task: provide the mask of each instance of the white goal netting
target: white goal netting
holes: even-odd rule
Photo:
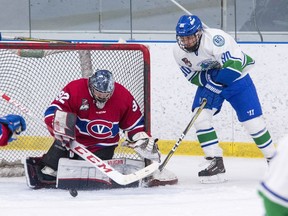
[[[22,43],[0,43],[0,90],[29,109],[29,112],[36,118],[42,121],[44,112],[54,98],[67,83],[75,79],[88,76],[97,69],[107,69],[113,72],[116,81],[120,83],[129,89],[139,104],[145,117],[146,127],[146,131],[150,132],[150,55],[147,47],[139,44],[97,44],[93,43],[79,44],[35,43]],[[0,102],[0,115],[5,115],[13,113],[23,115],[26,120],[27,126],[27,131],[20,135],[17,140],[4,147],[0,148],[0,169],[10,170],[17,164],[21,167],[20,159],[30,156],[40,156],[48,150],[54,140],[50,135],[45,127],[27,116],[17,107],[1,99]],[[121,150],[121,157],[125,154],[125,157],[131,157],[133,153]],[[120,154],[116,152],[116,158]]]

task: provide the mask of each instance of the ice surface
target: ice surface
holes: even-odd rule
[[[79,191],[79,195],[75,198],[70,195],[68,191],[56,189],[49,189],[33,190],[28,188],[24,177],[10,178],[0,178],[0,214],[4,216],[80,216],[86,215],[105,216],[211,216],[251,216],[264,215],[264,211],[261,200],[257,193],[257,187],[261,178],[263,177],[268,167],[264,159],[232,158],[224,158],[224,162],[226,167],[227,172],[228,182],[220,184],[199,184],[197,174],[202,157],[188,156],[173,156],[166,167],[178,176],[179,180],[178,185],[149,188],[139,188],[119,189],[95,191]]]

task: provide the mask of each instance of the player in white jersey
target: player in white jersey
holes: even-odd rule
[[[269,171],[267,175],[263,181],[262,181],[259,189],[259,193],[263,199],[264,206],[266,211],[266,216],[284,216],[288,215],[288,188],[287,184],[288,178],[288,169],[282,167],[288,163],[288,144],[287,146],[288,138],[287,134],[279,143],[277,148],[277,152],[270,165],[269,166]]]
[[[236,42],[230,35],[219,29],[204,28],[200,19],[194,15],[185,15],[179,18],[176,28],[176,35],[177,43],[173,49],[174,57],[182,72],[190,83],[198,86],[192,107],[194,113],[200,105],[203,98],[207,98],[207,103],[203,111],[195,123],[196,133],[201,146],[204,152],[207,163],[206,167],[198,173],[201,182],[205,183],[225,181],[225,169],[223,161],[223,152],[219,145],[218,137],[212,123],[212,117],[220,112],[224,100],[230,103],[237,115],[238,119],[244,126],[249,133],[260,150],[268,161],[273,157],[275,150],[271,137],[262,116],[262,111],[257,92],[252,80],[249,75],[249,71],[253,71],[251,66],[255,63],[251,57],[244,53]]]

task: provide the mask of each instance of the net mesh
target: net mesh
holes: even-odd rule
[[[39,121],[36,121],[23,114],[19,108],[4,100],[0,100],[0,115],[17,114],[24,116],[27,124],[27,130],[15,141],[0,149],[0,164],[18,162],[23,158],[30,156],[41,156],[48,150],[54,140],[42,124],[44,111],[67,83],[75,79],[88,76],[94,71],[98,69],[105,69],[109,70],[114,74],[115,80],[126,87],[132,94],[140,105],[141,110],[145,117],[146,131],[150,132],[150,57],[147,47],[137,44],[62,44],[36,43],[2,43],[0,46],[0,90],[10,97],[29,109],[29,113]],[[123,154],[130,157],[138,157],[120,147],[116,151],[115,157],[123,157]]]

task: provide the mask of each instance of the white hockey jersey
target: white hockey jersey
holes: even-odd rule
[[[233,74],[233,72],[241,74],[237,79],[240,79],[245,76],[248,72],[249,67],[247,66],[254,64],[254,60],[249,56],[242,51],[240,47],[234,39],[230,35],[219,29],[208,28],[203,30],[203,32],[198,51],[190,53],[186,52],[179,47],[176,43],[173,50],[174,57],[176,61],[184,75],[190,82],[202,86],[199,73],[202,71],[206,71],[210,69],[221,68],[229,68]]]
[[[280,141],[278,146],[277,148],[277,152],[275,156],[272,160],[269,165],[269,171],[266,175],[259,188],[259,191],[263,193],[266,197],[272,201],[288,208],[288,170],[286,166],[288,163],[288,135],[287,135]]]

